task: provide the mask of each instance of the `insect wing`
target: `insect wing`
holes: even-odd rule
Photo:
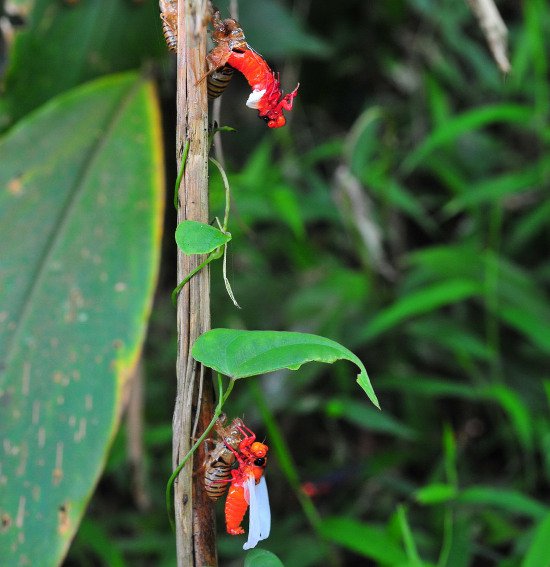
[[[243,550],[254,548],[258,542],[265,539],[269,536],[271,523],[271,518],[269,500],[266,482],[264,477],[261,478],[259,483],[256,485],[254,476],[250,475],[245,484],[245,498],[249,504],[249,520],[248,539],[243,546]]]
[[[255,486],[256,490],[256,496],[259,512],[260,510],[260,529],[262,536],[260,539],[266,539],[269,537],[271,525],[271,516],[268,492],[265,477],[262,477],[258,485]]]

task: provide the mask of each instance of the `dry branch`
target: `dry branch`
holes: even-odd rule
[[[176,140],[177,162],[181,164],[181,155],[187,139],[190,143],[183,179],[179,189],[178,223],[184,220],[208,221],[208,169],[207,165],[208,139],[206,83],[196,84],[205,70],[207,0],[179,0],[178,5],[177,90],[177,123]],[[179,295],[177,314],[178,337],[177,394],[173,424],[173,466],[177,466],[192,445],[191,431],[195,413],[199,411],[199,433],[212,416],[212,389],[208,380],[199,400],[199,385],[203,375],[198,364],[191,358],[190,350],[196,338],[210,328],[209,271],[207,267],[192,278]],[[192,476],[194,460],[195,470],[202,463],[203,455],[200,449],[194,459],[190,459],[177,478],[174,488],[174,499],[178,567],[216,565],[215,525],[213,508],[200,484],[200,475]],[[178,282],[205,259],[197,256],[185,256],[178,250]]]
[[[147,510],[150,506],[151,501],[149,492],[146,485],[146,471],[144,454],[145,454],[143,439],[144,401],[144,382],[145,380],[142,360],[140,360],[133,373],[126,416],[127,434],[128,458],[130,462],[132,474],[132,490],[135,503],[140,510]]]
[[[508,31],[493,0],[467,0],[472,10],[477,18],[481,29],[485,36],[495,60],[500,70],[506,74],[510,72],[511,68],[507,53],[507,39]]]

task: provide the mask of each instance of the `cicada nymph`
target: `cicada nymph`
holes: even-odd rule
[[[227,87],[233,76],[234,70],[230,65],[227,64],[209,74],[207,80],[207,95],[209,100],[213,100],[221,96]]]
[[[178,16],[177,9],[177,0],[159,0],[160,16],[162,23],[163,33],[169,50],[175,52],[177,51],[177,20]]]
[[[216,8],[212,15],[211,21],[213,29],[212,34],[212,39],[216,45],[210,52],[207,57],[209,65],[209,70],[207,76],[207,88],[208,98],[212,100],[220,96],[227,87],[232,77],[234,70],[224,59],[227,53],[234,50],[241,51],[249,49],[244,33],[237,21],[231,18],[222,20],[219,12]]]
[[[209,497],[213,500],[217,500],[227,491],[228,485],[227,483],[231,481],[231,471],[236,462],[236,458],[232,450],[237,450],[240,442],[244,439],[245,435],[240,430],[245,426],[240,418],[235,418],[229,426],[225,427],[226,416],[224,415],[216,421],[215,428],[216,434],[218,438],[213,449],[208,453],[205,464],[204,481],[206,491]]]

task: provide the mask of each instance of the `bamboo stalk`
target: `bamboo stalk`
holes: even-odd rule
[[[176,143],[177,163],[181,164],[182,151],[188,139],[190,143],[184,174],[179,190],[178,223],[184,220],[208,221],[208,127],[206,83],[196,84],[205,70],[207,0],[178,0],[177,90],[177,116]],[[177,374],[177,392],[173,423],[173,466],[177,466],[192,444],[192,426],[195,413],[199,411],[199,434],[211,417],[213,410],[213,391],[209,380],[204,388],[199,387],[204,374],[189,353],[196,338],[210,327],[210,297],[209,270],[206,266],[187,284],[179,295],[177,313],[178,341]],[[179,475],[174,487],[174,502],[178,567],[217,565],[214,510],[200,482],[200,474],[192,475],[194,462],[196,471],[202,463],[203,455],[200,449],[195,459],[190,459]],[[178,250],[178,282],[205,259],[198,256],[185,256]]]

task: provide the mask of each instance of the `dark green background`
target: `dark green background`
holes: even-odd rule
[[[550,564],[543,544],[550,536],[547,501],[550,472],[550,383],[549,140],[550,87],[548,73],[550,10],[544,0],[497,3],[509,28],[512,73],[504,79],[495,65],[467,3],[445,0],[287,2],[240,0],[240,20],[251,44],[279,70],[285,91],[301,84],[288,127],[272,132],[244,105],[249,87],[236,75],[222,100],[222,122],[239,130],[222,136],[233,199],[229,275],[241,311],[234,309],[224,290],[220,266],[213,267],[213,326],[304,331],[328,336],[354,351],[364,361],[383,410],[380,414],[356,388],[352,364],[310,365],[295,372],[237,385],[228,413],[241,416],[274,449],[266,474],[272,502],[272,536],[261,546],[276,553],[286,565],[408,565],[538,567]],[[36,0],[36,8],[12,52],[0,112],[6,128],[57,93],[100,75],[126,69],[147,69],[158,80],[164,112],[169,204],[172,194],[175,114],[174,62],[164,49],[155,1],[83,0],[74,8],[59,1]],[[151,507],[140,511],[133,497],[123,428],[112,449],[105,473],[66,561],[68,565],[174,565],[175,551],[164,508],[163,489],[171,468],[171,417],[174,398],[175,316],[169,295],[175,284],[175,211],[168,205],[161,277],[146,347],[145,467]],[[311,528],[292,489],[297,482],[313,482],[320,524]],[[242,540],[223,535],[220,521],[219,551],[222,565],[243,564]],[[211,217],[223,215],[223,191],[217,170],[211,169]],[[277,426],[287,444],[275,443]],[[323,534],[333,551],[318,543]],[[289,483],[289,469],[300,475]]]

